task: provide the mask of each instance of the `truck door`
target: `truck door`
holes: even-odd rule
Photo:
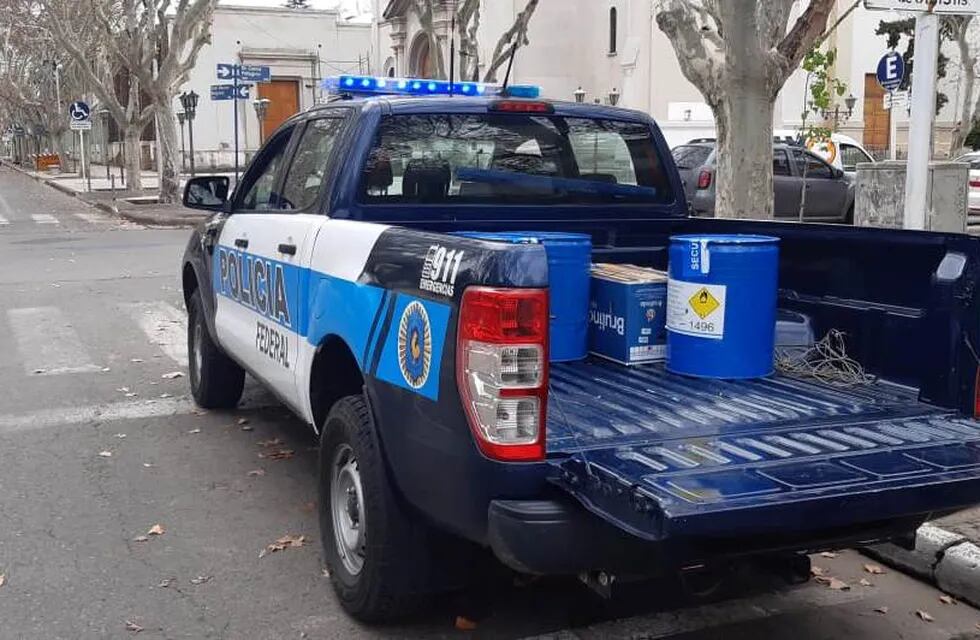
[[[800,193],[801,184],[799,179],[794,176],[786,149],[776,148],[773,153],[774,217],[781,219],[796,219],[799,213]]]
[[[330,151],[342,120],[325,118],[311,120],[280,131],[269,141],[243,179],[233,201],[233,212],[223,227],[215,256],[218,299],[216,324],[221,345],[285,401],[296,409],[303,406],[296,388],[296,373],[301,341],[305,339],[308,322],[307,307],[310,253],[317,233],[326,218],[315,210]]]
[[[805,164],[805,186],[806,192],[805,219],[810,221],[831,220],[838,220],[844,217],[844,204],[847,193],[847,182],[843,179],[838,179],[832,167],[821,159],[811,153],[800,150],[794,150],[799,172],[802,178]]]

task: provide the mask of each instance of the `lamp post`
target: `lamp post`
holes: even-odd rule
[[[195,174],[195,164],[193,134],[193,121],[196,115],[196,109],[200,96],[192,90],[191,91],[180,94],[180,101],[184,110],[185,117],[188,124],[189,151],[190,153],[190,170],[192,178]]]
[[[110,179],[110,157],[108,145],[108,120],[109,112],[108,108],[102,108],[99,112],[101,119],[101,123],[103,148],[102,159],[105,165],[106,177],[108,182]]]
[[[264,123],[271,100],[265,97],[256,99],[252,102],[258,121],[260,138],[259,139],[260,146],[264,139]]]
[[[184,128],[186,116],[185,112],[181,111],[176,113],[180,129],[181,147],[181,173],[186,172],[186,158]]]
[[[618,103],[621,95],[617,88],[613,88],[608,95],[609,104],[615,107]]]
[[[578,103],[583,103],[586,96],[586,92],[580,85],[573,93],[575,101]]]
[[[849,94],[845,101],[846,110],[842,110],[839,104],[835,105],[834,110],[822,110],[821,115],[826,119],[833,119],[835,132],[841,122],[845,122],[853,115],[853,111],[856,104],[856,98],[853,94]]]

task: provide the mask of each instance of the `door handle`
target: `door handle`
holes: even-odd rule
[[[284,244],[282,243],[278,245],[278,251],[283,254],[290,255],[295,255],[297,248],[295,244]]]
[[[234,240],[235,246],[244,249],[249,246],[249,240],[246,238],[238,238]]]

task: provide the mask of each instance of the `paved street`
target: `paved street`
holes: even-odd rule
[[[0,638],[207,638],[463,637],[453,622],[459,612],[478,619],[474,636],[512,638],[545,634],[565,638],[667,637],[682,638],[930,638],[975,637],[980,612],[964,604],[943,604],[940,591],[892,570],[874,576],[862,567],[871,561],[850,550],[813,562],[851,588],[839,589],[815,582],[776,593],[765,583],[733,588],[715,603],[701,603],[677,595],[676,585],[635,585],[611,604],[600,601],[574,580],[516,581],[503,571],[486,575],[480,591],[444,599],[419,617],[396,627],[370,629],[355,624],[340,611],[323,574],[315,512],[315,442],[311,434],[268,395],[252,385],[240,410],[229,413],[196,411],[187,395],[184,313],[176,276],[187,230],[147,229],[113,219],[7,168],[0,168],[0,423],[0,603]],[[285,535],[305,536],[305,545],[259,556],[265,546]]]

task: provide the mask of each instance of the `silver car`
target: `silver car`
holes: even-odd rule
[[[778,143],[773,146],[774,215],[778,219],[798,219],[802,194],[806,190],[804,221],[853,223],[854,185],[846,177],[843,171],[832,166],[816,155],[798,145]],[[713,141],[686,143],[674,148],[671,153],[683,181],[686,197],[697,215],[713,216],[715,203],[715,145]],[[806,165],[806,181],[802,178]]]

